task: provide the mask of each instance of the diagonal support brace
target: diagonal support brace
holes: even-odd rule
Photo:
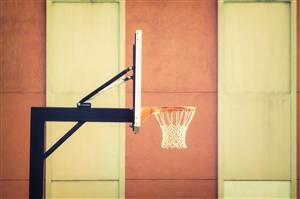
[[[82,121],[78,122],[62,137],[49,149],[44,153],[44,159],[47,159],[48,157],[49,156],[61,145],[71,136],[86,122],[80,122]]]

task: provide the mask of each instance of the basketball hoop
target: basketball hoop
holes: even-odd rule
[[[142,121],[146,119],[150,114],[154,114],[162,130],[162,145],[161,143],[162,148],[176,148],[180,149],[183,148],[187,148],[185,141],[186,133],[188,127],[194,115],[196,108],[189,106],[178,106],[174,107],[160,107],[142,108]]]

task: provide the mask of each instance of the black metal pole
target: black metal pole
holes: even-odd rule
[[[48,156],[49,156],[61,145],[72,135],[77,131],[75,130],[77,130],[86,122],[77,122],[66,134],[62,137],[49,149],[45,152],[44,157],[46,160]]]
[[[43,199],[44,197],[44,149],[45,137],[44,128],[45,122],[39,118],[38,114],[33,110],[31,112],[31,119],[30,140],[30,169],[29,198],[32,199]]]

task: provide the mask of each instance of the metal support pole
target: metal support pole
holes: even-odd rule
[[[38,113],[37,115],[35,111],[31,111],[31,119],[30,140],[30,169],[29,198],[32,199],[43,199],[44,197],[44,163],[45,135],[44,130],[45,122],[39,118]]]
[[[30,168],[29,191],[29,199],[45,199],[45,159],[53,152],[58,148],[77,130],[86,122],[114,122],[131,123],[133,120],[133,110],[124,108],[97,108],[81,107],[77,108],[55,107],[31,107],[30,145]],[[58,141],[45,153],[45,123],[48,122],[68,122],[73,121],[78,123],[72,128]]]

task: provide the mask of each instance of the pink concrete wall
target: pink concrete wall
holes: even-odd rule
[[[0,198],[6,199],[10,198],[21,199],[28,197],[29,161],[29,145],[30,113],[30,107],[44,105],[45,93],[45,41],[45,8],[43,0],[1,0],[0,3]]]
[[[217,163],[216,149],[217,145],[216,135],[217,117],[216,81],[217,49],[217,1],[134,1],[128,0],[126,4],[126,59],[127,65],[131,64],[133,36],[135,29],[143,29],[143,65],[142,106],[165,106],[188,105],[197,107],[197,112],[191,124],[187,134],[187,149],[179,150],[161,150],[161,131],[154,117],[151,118],[144,123],[139,134],[133,135],[130,129],[127,129],[126,156],[126,198],[215,198],[217,189],[216,173]],[[128,107],[131,102],[132,88],[128,87],[126,92]]]

